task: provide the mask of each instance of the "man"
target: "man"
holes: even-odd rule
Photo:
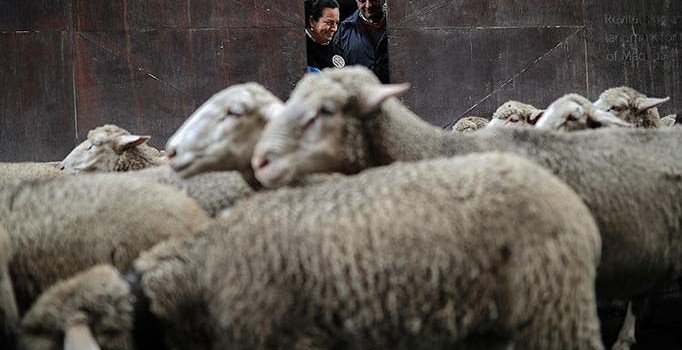
[[[335,40],[337,41],[344,55],[347,65],[353,65],[357,64],[365,66],[372,70],[383,83],[389,83],[388,60],[388,44],[386,28],[386,23],[385,0],[356,0],[358,10],[341,24]]]
[[[340,48],[332,40],[338,28],[339,20],[339,4],[334,0],[306,0],[305,5],[306,27],[305,31],[307,39],[306,43],[307,55],[307,72],[319,72],[321,69],[331,67],[342,67],[346,64],[342,56]]]

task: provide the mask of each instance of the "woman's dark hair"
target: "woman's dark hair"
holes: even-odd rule
[[[336,0],[305,0],[304,4],[305,6],[305,21],[307,27],[309,18],[312,17],[314,21],[318,21],[322,14],[325,8],[333,8],[331,9],[339,8],[339,5]]]

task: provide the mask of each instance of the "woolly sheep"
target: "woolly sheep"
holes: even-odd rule
[[[551,103],[537,121],[535,127],[539,129],[559,130],[570,131],[592,128],[617,126],[618,127],[629,127],[633,125],[609,113],[598,109],[586,98],[577,94],[567,94]]]
[[[281,109],[282,101],[256,82],[231,86],[215,94],[196,110],[171,137],[168,141],[166,147],[171,166],[181,177],[186,178],[201,172],[220,170],[236,170],[241,172],[249,183],[255,187],[259,186],[253,179],[250,161],[253,149],[265,124]]]
[[[98,174],[19,183],[0,186],[0,223],[6,227],[11,239],[14,256],[10,264],[17,304],[22,314],[42,291],[58,280],[72,275],[81,270],[99,263],[109,263],[121,269],[128,269],[138,254],[160,241],[174,236],[189,235],[207,225],[210,221],[203,210],[192,200],[180,192],[167,186],[148,181],[125,178],[110,174]]]
[[[165,159],[162,152],[145,144],[150,138],[149,136],[133,135],[128,131],[116,125],[105,125],[89,131],[87,139],[74,148],[61,163],[62,170],[72,174],[82,172],[104,172],[137,170],[165,163]]]
[[[16,330],[19,320],[10,275],[7,267],[12,257],[12,251],[9,236],[4,227],[0,223],[0,348],[5,349],[14,349],[15,345]]]
[[[29,180],[46,179],[58,177],[65,175],[66,174],[50,163],[22,162],[0,162],[0,184],[4,183],[13,182],[19,180]]]
[[[240,173],[224,171],[203,173],[195,175],[190,178],[182,178],[167,165],[139,170],[118,175],[120,176],[133,179],[141,178],[153,181],[170,186],[182,191],[197,202],[206,212],[211,217],[215,217],[222,211],[233,206],[236,201],[247,197],[253,193],[252,189],[244,180]]]
[[[143,266],[150,253],[143,254],[135,265],[151,310],[178,348],[448,348],[458,345],[489,349],[601,349],[593,283],[601,245],[596,225],[579,197],[558,179],[541,168],[515,155],[486,154],[405,164],[397,164],[316,186],[258,194],[236,205],[227,219],[213,224],[176,257],[159,257],[173,273]],[[69,281],[46,292],[25,317],[22,326],[22,343],[32,349],[58,349],[68,319],[96,304],[87,318],[102,349],[126,349],[131,342],[131,304],[123,292],[110,297],[101,291],[100,284],[115,285],[118,291],[126,288],[119,275],[105,268],[100,274],[112,282],[93,283],[95,271],[88,272],[77,281]],[[107,344],[106,334],[129,335]],[[173,270],[189,260],[195,268]]]
[[[452,130],[453,132],[462,133],[467,133],[475,131],[484,127],[489,123],[489,120],[485,118],[476,116],[467,116],[462,118],[461,118],[453,125]]]
[[[492,127],[497,127],[501,126],[506,127],[520,127],[533,126],[543,111],[529,104],[523,103],[518,101],[510,100],[498,107],[487,126]]]
[[[672,115],[668,115],[665,117],[661,118],[661,126],[665,127],[669,127],[680,124],[679,121],[682,117],[681,118],[681,114],[676,115],[674,114],[670,114]]]
[[[615,115],[638,128],[657,128],[661,126],[660,118],[657,107],[663,103],[667,102],[670,98],[650,98],[632,88],[625,86],[612,88],[605,91],[600,95],[598,100],[594,103],[595,107]]]
[[[674,218],[682,217],[682,138],[682,131],[675,128],[648,130],[624,128],[610,128],[571,133],[552,132],[530,128],[488,128],[470,135],[452,135],[423,122],[396,99],[389,98],[407,90],[405,85],[381,85],[367,70],[359,67],[325,71],[321,74],[304,77],[293,91],[280,116],[269,123],[254,151],[253,165],[258,179],[268,186],[281,186],[308,172],[330,172],[355,173],[372,166],[386,165],[396,161],[407,161],[493,150],[509,151],[524,156],[549,169],[575,190],[589,207],[600,228],[604,249],[597,280],[597,291],[604,298],[630,298],[672,281],[682,273],[682,239],[682,228]]]

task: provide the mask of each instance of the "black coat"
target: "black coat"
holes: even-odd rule
[[[357,64],[365,66],[372,70],[383,83],[389,83],[388,54],[388,40],[386,31],[383,33],[376,47],[373,46],[368,34],[362,23],[360,16],[360,9],[342,22],[334,39],[338,44],[342,51],[347,65],[355,65]]]
[[[322,69],[332,67],[342,67],[346,60],[341,60],[343,57],[342,51],[334,41],[332,41],[328,44],[325,45],[319,44],[313,40],[310,36],[306,35],[307,66],[316,68],[321,70]],[[337,63],[335,66],[333,59],[334,56],[340,56],[335,59]]]

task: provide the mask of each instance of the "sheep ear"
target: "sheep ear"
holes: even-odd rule
[[[146,142],[150,139],[150,136],[130,135],[122,135],[116,137],[114,141],[114,151],[119,154],[126,150],[140,145]]]
[[[665,98],[638,98],[636,104],[637,107],[639,112],[643,112],[644,111],[658,106],[670,100],[670,96]]]
[[[592,114],[588,115],[588,119],[589,118],[605,127],[632,127],[633,125],[607,112],[599,110],[595,110]]]
[[[65,331],[64,344],[64,350],[100,350],[99,346],[95,340],[86,321],[83,319],[79,319],[69,325]]]
[[[377,87],[365,90],[359,98],[360,110],[362,114],[367,114],[375,110],[386,100],[391,97],[396,97],[400,96],[408,91],[410,87],[410,83],[405,83],[401,84],[383,84]]]
[[[540,110],[535,112],[530,116],[529,122],[530,124],[535,125],[540,118],[541,118],[544,113],[544,110]]]

